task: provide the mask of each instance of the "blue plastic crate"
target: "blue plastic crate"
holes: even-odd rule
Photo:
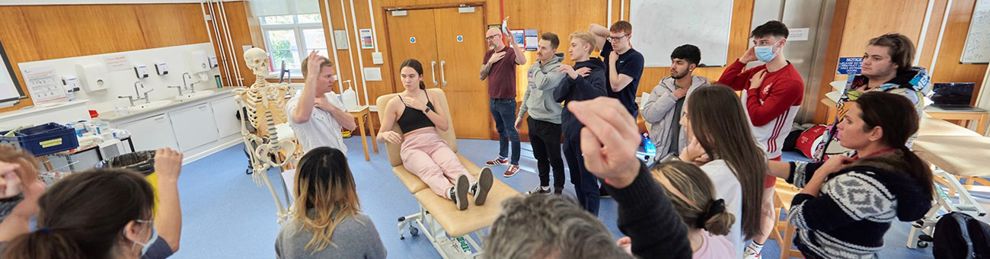
[[[36,156],[42,156],[51,154],[76,148],[79,146],[77,137],[74,129],[55,123],[49,123],[41,125],[22,129],[15,132],[15,136],[8,137],[4,136],[9,131],[4,131],[0,132],[0,144],[12,144],[20,146],[21,148],[30,152]]]

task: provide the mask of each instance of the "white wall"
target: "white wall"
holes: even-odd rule
[[[200,0],[0,0],[0,5],[66,5],[89,4],[150,4],[173,3],[200,3]],[[239,0],[221,0],[224,2],[230,2],[237,1]]]
[[[178,90],[165,87],[171,85],[182,85],[182,74],[189,71],[193,76],[194,80],[187,80],[190,84],[194,82],[197,90],[217,88],[213,76],[217,74],[217,68],[205,73],[192,73],[193,57],[192,53],[198,51],[207,55],[213,55],[214,51],[212,45],[208,43],[195,44],[95,55],[18,63],[21,70],[43,68],[52,68],[58,76],[73,75],[83,77],[77,70],[77,64],[96,64],[105,63],[104,58],[111,56],[123,56],[133,65],[142,64],[148,66],[149,77],[141,81],[147,89],[156,89],[148,95],[151,101],[168,99],[178,95]],[[92,92],[86,92],[85,88],[75,94],[77,100],[89,99],[87,106],[91,109],[102,111],[112,110],[116,107],[129,107],[128,99],[119,99],[118,96],[131,96],[135,95],[133,86],[138,80],[132,68],[126,70],[116,71],[108,71],[105,76],[107,84],[107,90]],[[155,62],[167,62],[169,73],[163,76],[156,75],[154,66]]]

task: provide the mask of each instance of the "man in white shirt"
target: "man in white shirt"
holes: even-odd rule
[[[289,117],[289,123],[304,153],[314,148],[324,146],[332,147],[340,150],[346,154],[348,148],[343,144],[341,129],[353,130],[357,127],[354,119],[343,107],[341,101],[334,98],[328,98],[326,93],[332,93],[332,87],[336,80],[336,72],[334,68],[334,64],[327,59],[312,52],[302,64],[302,73],[305,79],[305,84],[302,91],[286,103],[286,113]]]

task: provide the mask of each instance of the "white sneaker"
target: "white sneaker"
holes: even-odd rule
[[[745,249],[744,250],[744,259],[761,259],[761,252],[758,252],[748,247]]]

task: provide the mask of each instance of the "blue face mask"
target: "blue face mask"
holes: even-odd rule
[[[151,228],[152,234],[148,241],[144,243],[136,241],[133,241],[134,243],[142,245],[141,256],[144,256],[152,246],[157,240],[159,237],[156,229],[155,229],[153,225]]]
[[[771,61],[775,57],[775,53],[773,51],[773,45],[768,45],[770,46],[758,46],[754,47],[755,54],[758,60],[766,63]]]

